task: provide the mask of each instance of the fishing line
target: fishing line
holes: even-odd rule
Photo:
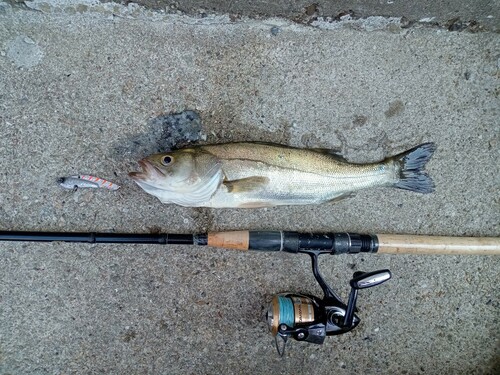
[[[294,320],[294,306],[293,302],[291,298],[279,295],[278,297],[279,311],[279,324],[285,324],[288,326],[293,326]]]

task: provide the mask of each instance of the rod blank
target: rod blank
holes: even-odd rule
[[[192,245],[194,240],[193,234],[164,234],[166,233],[155,234],[112,233],[58,232],[34,232],[12,231],[0,231],[0,241],[16,241],[39,242],[55,242],[53,241],[68,242],[99,243],[124,243],[147,244],[177,244]]]

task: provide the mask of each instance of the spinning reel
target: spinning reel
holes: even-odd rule
[[[347,333],[358,325],[360,321],[359,317],[355,314],[358,290],[368,288],[379,285],[391,278],[391,273],[388,269],[371,272],[355,272],[350,282],[351,290],[347,304],[343,303],[340,298],[325,281],[319,272],[318,263],[318,255],[332,252],[327,250],[299,250],[299,252],[306,253],[311,256],[313,273],[324,293],[323,300],[314,296],[291,293],[287,293],[275,295],[267,311],[267,320],[270,331],[275,337],[276,347],[280,356],[284,355],[286,344],[289,338],[316,344],[322,344],[327,336]]]

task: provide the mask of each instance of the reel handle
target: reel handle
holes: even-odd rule
[[[354,314],[357,298],[358,290],[370,288],[381,284],[387,281],[392,277],[391,272],[387,269],[380,270],[366,273],[357,271],[353,275],[353,279],[350,280],[351,290],[348,301],[346,312],[342,326],[345,327],[351,327],[353,323]]]

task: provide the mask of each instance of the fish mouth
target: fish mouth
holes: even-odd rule
[[[143,182],[151,180],[157,178],[164,178],[165,174],[158,168],[146,159],[138,160],[138,162],[143,172],[130,172],[128,176],[137,181]]]

